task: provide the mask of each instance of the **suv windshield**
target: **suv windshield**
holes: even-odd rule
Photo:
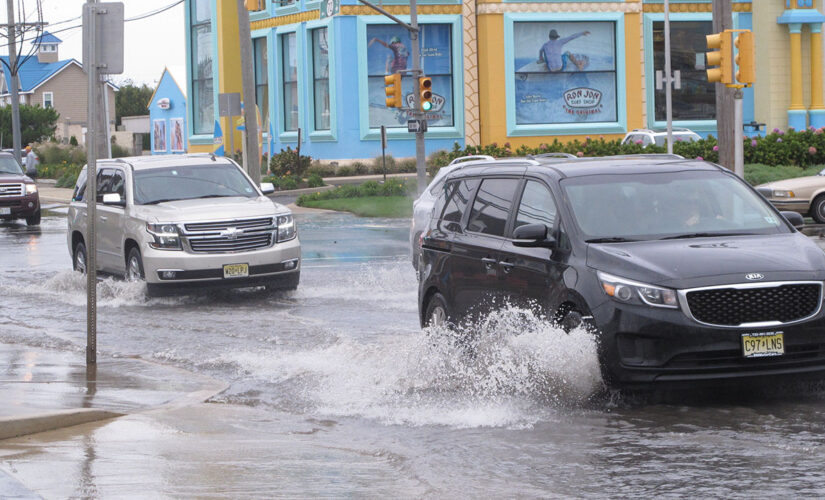
[[[134,185],[135,189],[134,200],[135,204],[145,205],[187,199],[226,197],[236,197],[255,198],[260,194],[236,166],[231,164],[204,165],[158,168],[139,170],[134,171]]]
[[[8,174],[23,175],[23,171],[13,156],[0,156],[0,174]]]
[[[750,234],[772,234],[790,231],[764,200],[749,189],[742,182],[723,172],[705,171],[672,172],[626,175],[601,175],[567,178],[561,184],[567,195],[575,221],[587,241],[614,241]]]

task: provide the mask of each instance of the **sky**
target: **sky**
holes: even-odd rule
[[[185,76],[185,43],[184,2],[164,12],[144,19],[125,23],[124,73],[120,75],[112,75],[111,80],[118,84],[130,79],[136,84],[146,84],[153,88],[163,72],[164,67],[169,67],[175,76]],[[44,21],[54,24],[81,16],[84,0],[40,0],[43,8]],[[63,41],[59,48],[60,60],[74,58],[82,62],[82,29],[78,28],[54,34]],[[179,2],[179,0],[121,0],[124,4],[126,20]],[[64,29],[81,24],[81,18],[72,21],[46,28],[47,31]],[[0,24],[6,24],[7,16],[6,1],[0,1]],[[0,54],[7,55],[8,49],[4,39],[0,39]],[[34,9],[37,0],[22,0],[27,9]],[[21,0],[14,0],[15,10]]]

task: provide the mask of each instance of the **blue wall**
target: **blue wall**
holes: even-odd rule
[[[152,154],[182,153],[186,152],[188,133],[186,123],[186,99],[182,92],[169,72],[165,70],[157,87],[154,95],[149,105],[150,117],[150,138]],[[177,150],[173,150],[174,133],[176,124],[180,124],[182,144],[177,144]],[[164,144],[156,144],[157,124],[163,125]],[[171,104],[170,108],[165,110],[158,108],[158,102],[164,98],[168,98]]]

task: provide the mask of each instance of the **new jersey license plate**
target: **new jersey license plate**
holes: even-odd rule
[[[247,277],[249,274],[248,264],[232,264],[224,265],[223,268],[224,278],[234,278]]]
[[[0,207],[0,215],[10,215],[11,212],[11,208],[7,207]]]
[[[775,356],[783,355],[785,353],[784,344],[784,336],[783,332],[763,332],[759,333],[754,333],[742,334],[742,346],[744,358],[753,358]]]

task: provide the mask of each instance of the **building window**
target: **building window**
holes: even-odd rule
[[[412,67],[410,35],[407,30],[397,25],[377,24],[367,26],[367,54],[369,97],[369,128],[377,128],[383,125],[389,128],[406,128],[407,120],[412,118],[407,112],[385,107],[385,87],[384,76]],[[426,75],[432,78],[433,110],[425,115],[430,127],[454,126],[453,107],[452,46],[451,24],[421,24],[419,39],[422,69]],[[414,86],[412,78],[405,76],[402,80],[403,103],[405,107],[413,107],[413,92]]]
[[[298,127],[298,115],[299,111],[298,106],[299,101],[298,96],[297,55],[297,39],[295,33],[281,35],[282,60],[283,100],[283,113],[284,131],[297,131]]]
[[[673,71],[680,71],[681,89],[672,89],[674,106],[672,111],[674,120],[716,120],[716,110],[715,83],[708,82],[705,71],[706,36],[712,33],[712,21],[671,21],[671,65]],[[654,71],[664,71],[664,21],[653,21],[652,28]],[[666,121],[666,100],[665,89],[654,91],[655,121]]]
[[[214,110],[212,51],[212,37],[210,15],[210,0],[192,0],[190,5],[191,33],[191,66],[192,84],[193,134],[213,134]]]
[[[43,105],[44,109],[53,108],[53,92],[44,92],[43,95]]]
[[[255,76],[256,102],[261,114],[262,124],[266,128],[269,118],[269,96],[268,73],[268,60],[267,37],[255,38],[253,47],[254,53]]]
[[[329,70],[329,57],[327,35],[329,30],[325,27],[312,30],[313,83],[314,121],[314,130],[330,130],[330,93]]]
[[[514,22],[513,27],[515,98],[515,125],[585,123],[616,122],[618,118],[617,96],[616,29],[614,22]]]

